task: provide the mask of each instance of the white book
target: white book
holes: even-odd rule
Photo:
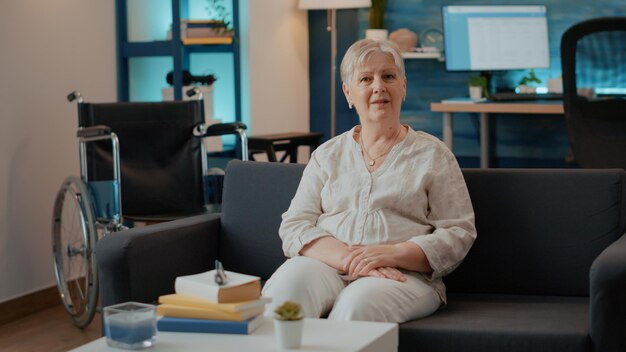
[[[231,303],[240,302],[258,299],[261,295],[260,277],[233,272],[229,271],[225,271],[227,279],[226,283],[222,285],[218,285],[215,281],[215,269],[207,272],[191,275],[177,277],[175,281],[175,293],[194,296],[212,301],[218,303]]]

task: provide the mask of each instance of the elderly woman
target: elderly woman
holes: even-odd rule
[[[265,285],[263,294],[273,297],[273,306],[288,300],[299,302],[306,317],[320,317],[328,315],[328,319],[402,322],[430,315],[447,302],[442,277],[456,268],[468,252],[476,237],[473,210],[463,177],[455,158],[448,148],[436,138],[400,123],[401,106],[406,96],[406,78],[401,54],[392,42],[365,40],[356,41],[347,51],[341,65],[341,75],[345,97],[350,108],[356,109],[361,124],[323,144],[313,153],[289,208],[284,214],[279,232],[285,253],[289,258],[272,276]]]

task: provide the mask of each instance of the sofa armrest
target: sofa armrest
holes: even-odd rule
[[[96,246],[96,255],[99,273],[100,294],[101,306],[106,306],[122,302],[133,301],[150,303],[156,302],[159,296],[174,292],[174,281],[177,276],[196,273],[212,269],[216,258],[220,228],[220,214],[204,214],[178,220],[135,228],[111,234],[101,239]]]
[[[626,305],[624,301],[626,297],[626,233],[601,253],[594,261],[590,270],[590,334],[593,346],[595,351],[609,352],[626,351],[626,312]]]

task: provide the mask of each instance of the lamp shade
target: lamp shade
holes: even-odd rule
[[[371,0],[299,0],[298,8],[307,10],[324,9],[339,9],[356,8],[371,7]]]

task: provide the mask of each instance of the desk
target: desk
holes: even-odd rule
[[[248,144],[250,160],[254,160],[253,154],[262,153],[267,153],[268,161],[273,162],[277,162],[276,151],[286,151],[285,155],[281,158],[280,162],[284,162],[288,156],[291,163],[297,163],[297,151],[299,146],[310,146],[312,151],[320,145],[323,134],[318,132],[290,132],[285,133],[251,136],[248,137]]]
[[[488,103],[462,104],[450,103],[431,103],[431,112],[443,112],[443,139],[445,144],[453,151],[453,128],[452,113],[456,112],[467,113],[480,113],[480,162],[481,168],[489,167],[489,113],[516,114],[541,114],[562,115],[564,112],[562,101],[542,101],[540,102]]]

